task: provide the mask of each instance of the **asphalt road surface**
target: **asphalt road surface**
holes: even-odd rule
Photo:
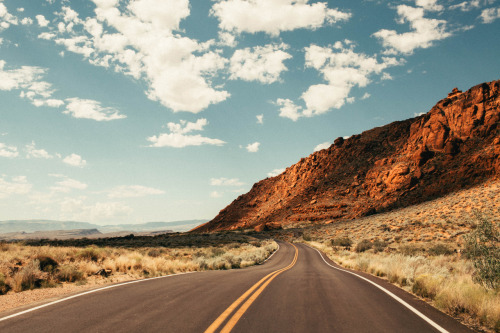
[[[336,266],[317,251],[302,244],[280,243],[280,249],[263,265],[228,271],[212,271],[170,276],[117,285],[58,300],[34,309],[30,308],[0,314],[0,332],[225,332],[431,332],[473,332],[454,320],[403,291],[377,278],[360,273],[353,274]]]

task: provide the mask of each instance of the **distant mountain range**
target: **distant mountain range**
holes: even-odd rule
[[[96,229],[103,234],[110,233],[114,233],[127,231],[134,232],[147,232],[163,230],[176,231],[187,231],[207,221],[205,220],[188,220],[168,222],[150,222],[138,224],[99,225],[86,222],[68,221],[40,220],[10,220],[6,221],[0,221],[0,234],[4,233],[23,232],[28,233],[44,231],[87,229]]]

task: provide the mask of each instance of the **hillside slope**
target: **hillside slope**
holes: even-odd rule
[[[448,96],[437,103],[427,114],[403,121],[396,122],[355,135],[346,140],[338,137],[330,148],[314,153],[288,168],[281,175],[257,182],[247,194],[242,195],[225,208],[211,221],[194,229],[199,232],[251,228],[261,229],[299,221],[322,221],[327,222],[338,219],[350,219],[420,203],[482,182],[500,175],[500,80],[474,86],[464,93],[455,88]]]

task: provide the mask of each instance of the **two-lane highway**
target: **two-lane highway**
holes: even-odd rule
[[[95,291],[22,313],[0,313],[0,332],[156,332],[416,332],[472,332],[456,321],[392,286],[382,283],[385,287],[409,304],[413,311],[385,291],[350,273],[329,266],[319,252],[302,244],[280,243],[280,250],[263,265],[238,270],[201,272],[140,281]]]

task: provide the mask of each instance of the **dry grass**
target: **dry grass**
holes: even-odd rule
[[[64,282],[71,282],[84,283],[88,278],[105,277],[111,278],[119,274],[125,274],[134,278],[152,277],[184,272],[219,269],[239,268],[259,264],[277,249],[277,244],[271,240],[255,240],[249,243],[231,243],[219,246],[172,248],[157,247],[153,248],[119,248],[90,246],[85,248],[44,246],[29,246],[13,243],[0,243],[0,295],[9,292],[18,292],[37,288],[54,287]]]

